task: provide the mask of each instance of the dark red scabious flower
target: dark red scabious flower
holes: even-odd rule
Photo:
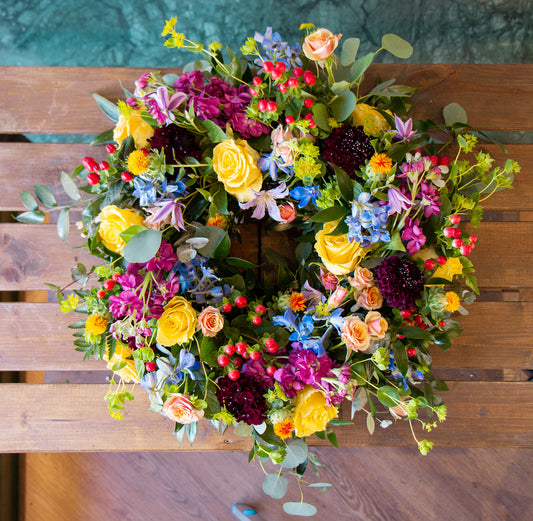
[[[242,421],[250,425],[258,425],[262,423],[266,420],[266,401],[263,395],[266,393],[267,388],[264,382],[260,379],[241,373],[240,378],[234,382],[225,376],[216,381],[219,388],[216,392],[217,399],[238,421]]]
[[[383,260],[375,269],[375,280],[381,294],[390,306],[401,309],[407,309],[415,305],[415,301],[419,299],[424,287],[424,276],[418,267],[415,262],[405,257],[400,258],[396,254]]]
[[[329,137],[325,141],[323,155],[325,161],[329,162],[341,168],[353,179],[357,171],[364,165],[366,160],[370,159],[374,153],[374,149],[369,138],[364,132],[362,127],[343,126],[333,130]]]
[[[150,141],[150,148],[164,151],[167,164],[179,163],[183,162],[185,158],[192,157],[200,161],[202,160],[202,155],[194,135],[185,129],[175,124],[171,124],[164,126],[159,126],[154,130],[154,134]]]

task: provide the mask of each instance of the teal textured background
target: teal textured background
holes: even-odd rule
[[[410,62],[427,63],[529,63],[533,57],[533,0],[294,0],[281,2],[277,0],[230,1],[224,0],[190,0],[186,2],[174,0],[92,0],[3,0],[0,4],[0,65],[109,66],[144,67],[182,66],[193,58],[188,52],[165,49],[160,34],[166,18],[178,16],[178,30],[184,32],[188,38],[206,43],[216,39],[236,51],[246,38],[271,26],[290,44],[300,39],[299,23],[310,22],[348,37],[359,37],[362,42],[360,53],[378,49],[383,33],[396,33],[410,42],[415,50]],[[392,61],[393,57],[383,52],[381,61]]]

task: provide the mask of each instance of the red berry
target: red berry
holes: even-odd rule
[[[116,283],[118,280],[121,275],[119,272],[114,272],[112,275],[112,278]]]
[[[304,119],[308,121],[312,120],[313,118],[313,114],[309,113],[305,115]]]
[[[287,83],[289,87],[294,88],[298,87],[299,83],[298,79],[295,77],[290,77],[287,81]]]
[[[407,354],[410,358],[411,357],[415,356],[416,352],[414,348],[408,348],[407,350]]]
[[[441,328],[445,328],[444,327],[446,324],[444,320],[441,320],[439,323],[439,327]]]
[[[96,293],[97,298],[102,299],[105,297],[106,292],[103,290],[98,290]]]
[[[274,69],[270,74],[272,79],[275,80],[277,80],[281,78],[282,74],[282,72],[278,69]]]
[[[450,216],[450,222],[455,225],[456,224],[458,224],[461,220],[461,216],[457,214],[455,214]]]
[[[122,181],[127,182],[131,181],[133,179],[133,175],[129,172],[125,171],[121,173],[121,177]]]
[[[235,346],[238,353],[242,355],[248,349],[248,345],[244,342],[238,342]]]
[[[263,99],[261,99],[258,103],[258,110],[261,112],[265,112],[267,109],[267,100]]]
[[[243,358],[248,359],[250,358],[250,353],[247,351],[246,351],[241,354],[241,355]]]
[[[303,75],[304,82],[308,85],[311,86],[315,84],[316,82],[316,78],[312,71],[305,71]]]
[[[146,158],[146,156],[148,156],[149,151],[147,149],[143,148],[140,149],[140,150]]]
[[[434,155],[432,156],[430,156],[430,160],[433,166],[437,165],[438,161],[438,156]]]
[[[304,72],[302,68],[300,67],[296,67],[293,72],[296,77],[298,77],[302,76]]]
[[[424,323],[423,323],[419,325],[420,328],[425,330],[428,329],[428,325]]]
[[[278,351],[279,347],[279,344],[272,338],[267,338],[265,341],[265,346],[270,353],[274,353]]]
[[[255,311],[255,313],[262,315],[266,312],[266,309],[264,305],[260,304],[261,305],[256,306]]]
[[[273,376],[276,371],[277,370],[275,366],[274,366],[271,365],[266,368],[266,372],[269,376]]]
[[[226,303],[222,305],[221,308],[223,312],[228,313],[232,310],[232,305],[230,303]]]
[[[448,238],[452,238],[455,237],[455,228],[451,227],[445,227],[443,231],[444,236]]]
[[[257,76],[255,77],[254,77],[252,81],[253,85],[257,86],[261,85],[262,81],[263,80],[259,77]]]
[[[250,358],[255,361],[259,359],[260,358],[260,354],[259,352],[254,350],[250,352]]]
[[[400,339],[404,339],[405,337],[405,336],[398,334],[397,333],[397,338]]]
[[[242,308],[241,309],[246,307],[248,303],[247,299],[243,296],[238,296],[235,300],[235,304],[238,308]]]
[[[236,367],[241,367],[243,363],[243,359],[240,357],[235,357],[232,362],[233,366]]]
[[[464,244],[460,247],[460,253],[465,256],[470,254],[472,250],[472,248],[470,245]]]
[[[462,232],[460,228],[455,228],[454,235],[455,238],[461,238],[462,234]]]
[[[407,309],[404,309],[400,311],[402,318],[406,319],[410,317],[411,315],[411,311]]]
[[[230,360],[229,356],[225,354],[222,354],[218,356],[217,361],[217,362],[220,367],[224,367],[230,364]]]
[[[153,372],[156,368],[157,367],[156,362],[152,361],[148,361],[150,362],[146,362],[145,366],[145,370],[148,372]]]
[[[441,266],[445,264],[446,264],[447,260],[445,256],[439,256],[437,259],[437,263]]]
[[[471,244],[475,244],[478,240],[478,237],[475,235],[471,235],[470,238]]]
[[[288,89],[288,88],[286,83],[280,83],[278,86],[279,89],[281,93],[286,93]]]
[[[274,66],[272,62],[268,61],[265,61],[263,64],[263,70],[268,73],[274,70]]]
[[[229,379],[235,381],[239,379],[240,377],[240,371],[236,369],[233,369],[229,371],[228,376]]]
[[[97,173],[93,172],[89,172],[91,173],[87,174],[87,183],[90,185],[94,185],[98,184],[100,180],[100,176]]]
[[[232,344],[227,344],[224,348],[224,353],[230,356],[231,356],[235,353],[236,349],[234,345]]]
[[[259,325],[261,324],[263,320],[261,316],[256,315],[256,316],[253,317],[252,321],[254,325]]]
[[[284,62],[280,61],[276,63],[275,68],[277,70],[281,72],[281,73],[285,72],[286,68],[286,66]]]
[[[259,94],[258,90],[252,87],[249,87],[249,94],[252,96],[257,96]]]
[[[115,281],[112,279],[108,279],[103,282],[103,287],[107,290],[111,290],[113,289],[115,285]]]
[[[107,144],[106,146],[106,150],[108,154],[113,154],[117,149],[115,145],[111,144]]]
[[[87,171],[92,172],[96,171],[98,167],[98,165],[94,158],[90,157],[84,157],[82,161],[83,166]]]
[[[427,259],[424,264],[425,269],[428,270],[432,270],[435,268],[436,264],[436,262],[432,259]]]
[[[107,161],[103,161],[98,165],[98,169],[101,170],[105,170],[109,169],[109,163]]]
[[[414,317],[414,319],[417,325],[421,325],[423,323],[423,319],[421,315],[418,315]]]
[[[442,156],[439,160],[439,165],[444,166],[449,166],[450,162],[450,158],[447,156]]]
[[[315,128],[316,126],[316,125],[315,121],[311,119],[309,122],[309,128]]]
[[[293,116],[291,116],[289,115],[285,117],[285,120],[286,124],[291,125],[293,124],[295,120]]]
[[[306,98],[304,101],[304,105],[306,108],[310,108],[312,107],[314,103],[312,99],[310,98]]]
[[[453,239],[452,244],[453,247],[456,248],[460,248],[463,244],[463,240],[461,239]]]
[[[271,100],[267,102],[267,108],[268,112],[276,112],[277,108],[277,103],[274,101]]]

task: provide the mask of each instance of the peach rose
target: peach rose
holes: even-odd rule
[[[281,223],[290,223],[296,218],[297,214],[297,210],[292,202],[287,203],[279,207],[280,215],[282,219]]]
[[[375,311],[370,311],[365,318],[365,323],[367,324],[370,336],[375,339],[383,339],[388,329],[388,322],[379,312]]]
[[[331,310],[336,308],[340,306],[344,298],[348,292],[344,287],[338,286],[328,299],[327,304],[328,309]]]
[[[364,308],[368,310],[373,310],[380,309],[383,304],[383,298],[379,291],[377,286],[374,285],[370,287],[363,289],[362,293],[358,298],[358,303]]]
[[[168,418],[183,425],[197,422],[204,417],[204,410],[199,410],[194,408],[188,395],[178,393],[174,394],[171,394],[164,403],[162,411]]]
[[[313,33],[305,37],[302,49],[307,58],[314,61],[322,61],[332,55],[337,46],[342,34],[335,35],[330,31],[323,28],[319,28]]]
[[[360,290],[371,287],[373,284],[373,274],[368,268],[357,267],[354,272],[354,276],[348,279],[350,284],[357,289]]]
[[[198,317],[198,321],[197,330],[201,330],[202,334],[208,337],[212,337],[216,336],[218,332],[222,330],[224,326],[224,320],[219,309],[209,306],[201,311]]]
[[[324,287],[327,291],[333,290],[337,287],[338,283],[338,280],[336,276],[332,273],[328,272],[328,271],[321,268],[320,269],[320,275],[322,283]]]
[[[367,324],[361,320],[359,316],[347,316],[341,328],[341,333],[342,339],[347,346],[354,351],[365,351],[370,346],[370,333]]]

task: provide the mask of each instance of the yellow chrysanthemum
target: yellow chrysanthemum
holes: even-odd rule
[[[279,438],[284,439],[291,437],[295,427],[293,422],[291,418],[288,418],[280,422],[273,425],[274,432]]]
[[[303,293],[294,292],[290,295],[289,300],[289,305],[290,309],[294,312],[304,311],[306,308],[306,300],[302,294]]]
[[[108,322],[104,317],[98,314],[91,314],[88,318],[85,325],[86,331],[93,335],[99,335],[103,334],[107,330],[107,326]]]
[[[392,168],[392,162],[391,158],[384,153],[376,153],[371,157],[370,161],[370,165],[373,171],[378,174],[386,174],[390,172]]]
[[[461,304],[460,303],[460,299],[456,292],[451,291],[446,293],[445,297],[446,301],[446,305],[445,306],[446,310],[452,313],[458,310]]]
[[[150,164],[150,160],[147,155],[145,151],[141,150],[135,150],[128,155],[127,162],[128,170],[134,175],[140,175],[146,173]]]

